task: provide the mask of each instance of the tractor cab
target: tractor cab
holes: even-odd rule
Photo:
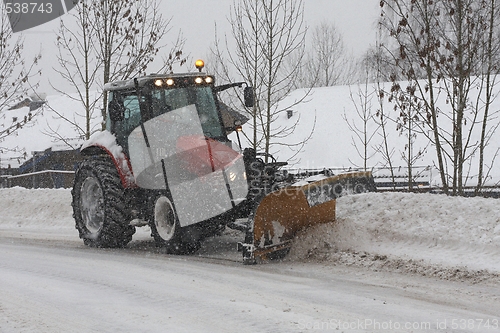
[[[130,163],[136,186],[144,190],[165,191],[169,194],[181,227],[205,221],[230,211],[247,198],[248,186],[243,158],[239,151],[233,149],[227,137],[216,95],[218,89],[226,89],[227,85],[221,88],[214,87],[214,77],[201,72],[194,73],[158,75],[154,74],[130,80],[111,83],[104,86],[108,94],[107,130],[113,134]],[[242,86],[241,82],[228,86]]]
[[[167,118],[175,117],[174,121],[178,121],[179,125],[199,122],[203,133],[207,137],[222,142],[228,141],[222,120],[218,109],[218,105],[213,87],[213,77],[195,73],[191,74],[161,76],[153,75],[134,80],[113,83],[106,86],[109,100],[106,125],[106,129],[116,136],[118,144],[128,151],[128,138],[133,130],[150,120],[168,114]],[[196,118],[187,118],[188,114],[178,111],[191,105],[196,109]]]

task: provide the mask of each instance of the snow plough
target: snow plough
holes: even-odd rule
[[[247,148],[243,150],[228,139],[228,133],[240,128],[239,122],[230,124],[218,96],[219,92],[231,88],[243,88],[244,105],[250,108],[255,103],[253,88],[243,82],[215,86],[215,77],[202,72],[203,62],[197,61],[198,72],[179,74],[153,74],[128,80],[109,83],[104,86],[108,98],[106,130],[93,135],[80,149],[84,159],[77,168],[72,193],[73,214],[79,235],[86,245],[94,247],[123,247],[131,240],[136,227],[149,225],[156,244],[172,254],[185,254],[197,251],[203,239],[219,234],[227,227],[244,231],[246,236],[238,245],[246,264],[283,254],[290,248],[292,239],[298,231],[315,224],[335,221],[335,199],[347,193],[357,193],[375,190],[371,172],[354,172],[337,175],[325,173],[298,182],[283,169],[286,164]]]

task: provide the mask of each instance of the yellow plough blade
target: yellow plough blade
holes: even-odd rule
[[[291,243],[297,232],[313,225],[335,221],[336,201],[335,199],[343,195],[367,192],[376,190],[371,172],[355,172],[338,175],[297,186],[289,186],[271,193],[262,199],[254,215],[253,228],[253,244],[245,244],[247,249],[244,259],[245,263],[251,263],[258,259],[263,260],[286,254],[290,247]]]

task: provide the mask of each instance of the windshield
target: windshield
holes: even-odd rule
[[[221,123],[212,92],[211,87],[183,87],[185,88],[163,89],[155,89],[152,93],[152,118],[156,117],[167,112],[185,107],[191,105],[195,105],[202,127],[204,133],[207,137],[220,139],[225,137],[225,132]]]
[[[219,117],[211,87],[206,86],[202,87],[157,88],[152,90],[150,95],[143,94],[141,97],[143,105],[146,107],[145,114],[145,121],[154,118],[171,111],[180,109],[190,105],[194,105],[198,114],[204,135],[219,141],[227,141],[225,131]],[[113,122],[110,119],[108,111],[107,122],[107,129],[116,135],[118,143],[126,150],[128,149],[127,139],[130,133],[143,122],[137,92],[133,91],[113,92],[109,94],[109,101],[116,99],[123,105],[124,112],[123,119]]]

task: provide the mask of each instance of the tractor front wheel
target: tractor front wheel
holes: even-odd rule
[[[199,249],[199,241],[191,239],[188,228],[181,228],[171,199],[164,193],[160,193],[152,197],[151,208],[149,223],[151,230],[151,234],[155,241],[158,247],[163,247],[168,254],[186,254],[194,252]]]

